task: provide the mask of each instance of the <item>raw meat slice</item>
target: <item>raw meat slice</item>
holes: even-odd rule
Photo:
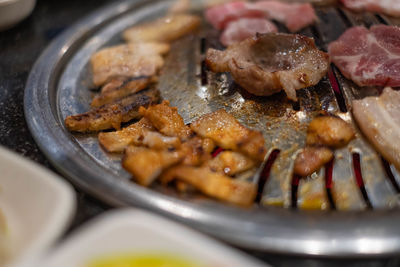
[[[373,12],[384,13],[388,15],[395,16],[397,17],[400,16],[400,1],[396,0],[341,0],[342,3],[348,8],[352,10],[359,11],[369,11]]]

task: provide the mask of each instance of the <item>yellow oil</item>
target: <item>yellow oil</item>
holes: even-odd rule
[[[84,267],[200,267],[200,265],[190,262],[187,260],[176,256],[165,254],[142,254],[138,255],[136,254],[128,255],[119,255],[99,258],[92,261]]]

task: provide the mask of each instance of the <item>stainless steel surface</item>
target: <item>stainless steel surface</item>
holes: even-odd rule
[[[236,245],[250,249],[277,253],[341,257],[389,255],[400,253],[400,211],[396,210],[398,193],[389,182],[380,162],[380,158],[358,131],[356,139],[345,148],[335,151],[332,196],[338,210],[348,211],[297,211],[274,206],[290,207],[291,203],[292,175],[293,161],[298,151],[303,147],[307,123],[322,109],[352,122],[351,113],[343,110],[328,79],[324,78],[317,86],[298,91],[299,101],[298,106],[286,99],[284,93],[262,98],[251,96],[236,86],[227,74],[214,74],[201,68],[204,51],[203,47],[217,46],[216,33],[205,25],[198,34],[188,36],[173,44],[160,77],[158,87],[163,97],[170,100],[171,104],[177,107],[187,124],[204,114],[224,107],[246,125],[263,131],[269,151],[279,148],[280,154],[272,166],[271,174],[264,187],[261,204],[247,209],[227,205],[195,196],[181,196],[171,189],[162,187],[144,188],[129,181],[129,176],[120,166],[119,157],[105,153],[99,146],[95,135],[70,134],[64,127],[63,120],[67,115],[87,111],[92,96],[88,60],[91,54],[102,47],[122,42],[119,33],[130,25],[160,16],[169,7],[170,1],[136,1],[118,2],[99,10],[76,24],[60,36],[45,50],[32,69],[25,91],[25,113],[31,132],[42,150],[56,167],[78,186],[113,205],[132,205],[149,209],[192,226],[207,233]],[[357,16],[331,7],[318,7],[317,12],[320,18],[317,24],[301,33],[315,37],[317,45],[324,49],[329,42],[335,40],[352,22]],[[328,204],[327,193],[324,184],[324,168],[318,173],[300,182],[297,201],[299,209],[308,208],[304,203],[315,201],[325,208]],[[373,89],[361,90],[335,72],[349,110],[350,100],[377,93]],[[374,211],[363,211],[367,206],[354,177],[352,153],[360,153],[366,193]],[[384,19],[393,24],[389,19],[368,14],[369,21],[379,22]],[[398,173],[393,169],[395,178],[399,179]]]

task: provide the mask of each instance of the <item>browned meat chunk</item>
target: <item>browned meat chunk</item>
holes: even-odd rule
[[[133,179],[138,183],[144,186],[149,186],[161,173],[165,169],[177,163],[182,159],[178,152],[158,151],[143,147],[129,146],[125,151],[125,155],[122,161],[122,166],[129,172],[133,175]]]
[[[301,35],[277,33],[267,33],[265,34],[259,34],[254,38],[249,38],[241,42],[231,45],[225,51],[220,51],[213,49],[208,49],[206,57],[206,61],[210,69],[215,72],[231,72],[233,79],[246,90],[253,94],[261,96],[267,96],[278,92],[283,89],[286,93],[289,99],[297,100],[296,94],[296,90],[317,84],[320,80],[327,72],[329,64],[329,59],[327,54],[317,49],[312,39]]]
[[[208,166],[212,171],[217,172],[224,173],[231,176],[237,174],[255,167],[255,162],[250,158],[240,153],[236,152],[228,151],[224,151],[219,154],[211,160],[205,163],[205,166]]]
[[[338,117],[332,116],[319,116],[312,120],[308,127],[307,134],[307,141],[306,141],[308,145],[324,145],[335,148],[341,147],[347,145],[355,136],[355,132],[351,125]]]
[[[395,166],[400,172],[400,92],[387,87],[379,97],[368,97],[361,100],[353,100],[353,114],[359,126],[368,139],[383,156],[387,160]]]
[[[220,173],[213,172],[207,167],[193,167],[180,165],[182,166],[173,167],[164,174],[177,179],[195,187],[199,191],[207,195],[218,199],[227,202],[240,205],[251,205],[254,201],[257,191],[255,184],[243,181],[233,179]]]
[[[179,114],[176,107],[170,107],[168,101],[164,101],[160,104],[151,106],[147,108],[142,107],[139,111],[142,116],[146,118],[163,134],[169,136],[174,136],[178,137],[182,140],[187,140],[192,134],[192,132],[188,126],[186,126],[182,118]]]
[[[203,116],[191,124],[191,129],[200,136],[204,138],[209,138],[215,141],[217,145],[223,148],[241,152],[258,161],[263,161],[266,153],[266,149],[264,146],[264,139],[261,133],[247,128],[242,125],[231,115],[221,108],[220,110]]]
[[[126,44],[105,48],[92,55],[91,60],[90,60],[92,69],[94,85],[98,87],[108,82],[117,77],[124,77],[128,78],[144,76],[152,76],[156,74],[159,69],[163,66],[164,62],[162,55],[168,52],[170,48],[168,44],[158,43],[135,43],[131,44]]]
[[[157,132],[153,131],[147,131],[143,133],[143,137],[142,144],[150,148],[151,148],[159,150],[174,150],[178,149],[181,145],[180,139],[178,137],[174,137],[166,136]]]
[[[182,163],[185,165],[197,166],[210,159],[211,157],[211,153],[213,149],[213,142],[208,139],[209,138],[202,139],[198,137],[194,137],[183,143],[180,149],[180,153],[183,155],[183,159]]]
[[[103,87],[102,92],[92,100],[91,107],[99,107],[103,105],[108,104],[127,96],[138,92],[145,89],[149,84],[152,78],[146,77],[144,78],[137,78],[126,80],[128,81],[114,80],[112,81],[110,86],[106,87]]]
[[[132,27],[124,31],[123,34],[124,39],[129,42],[170,42],[175,40],[195,30],[199,27],[201,20],[198,16],[186,14],[179,14],[175,15],[170,15],[156,20],[151,22]]]
[[[122,122],[127,122],[131,120],[140,118],[139,107],[148,106],[159,101],[159,91],[154,89],[146,90],[122,99],[114,103],[108,104],[81,114],[69,116],[65,119],[65,124],[69,131],[84,132],[93,132],[112,128],[119,129]]]
[[[311,146],[303,149],[297,156],[294,166],[294,173],[303,177],[310,175],[321,168],[325,164],[330,161],[333,157],[333,152],[329,149],[325,147],[317,147]]]

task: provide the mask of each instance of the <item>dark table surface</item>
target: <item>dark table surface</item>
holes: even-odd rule
[[[0,144],[36,162],[57,173],[35,143],[27,127],[24,116],[23,107],[23,97],[25,84],[30,71],[35,61],[48,44],[61,32],[75,22],[100,6],[113,2],[112,0],[90,0],[80,1],[76,0],[62,1],[38,0],[35,10],[28,18],[13,28],[0,33]],[[299,258],[291,258],[281,255],[267,255],[248,252],[275,266],[335,266],[339,265],[354,266],[400,266],[399,261],[394,259],[366,260],[322,260]],[[111,208],[105,204],[76,189],[78,197],[78,209],[71,227],[70,231],[91,218]]]

